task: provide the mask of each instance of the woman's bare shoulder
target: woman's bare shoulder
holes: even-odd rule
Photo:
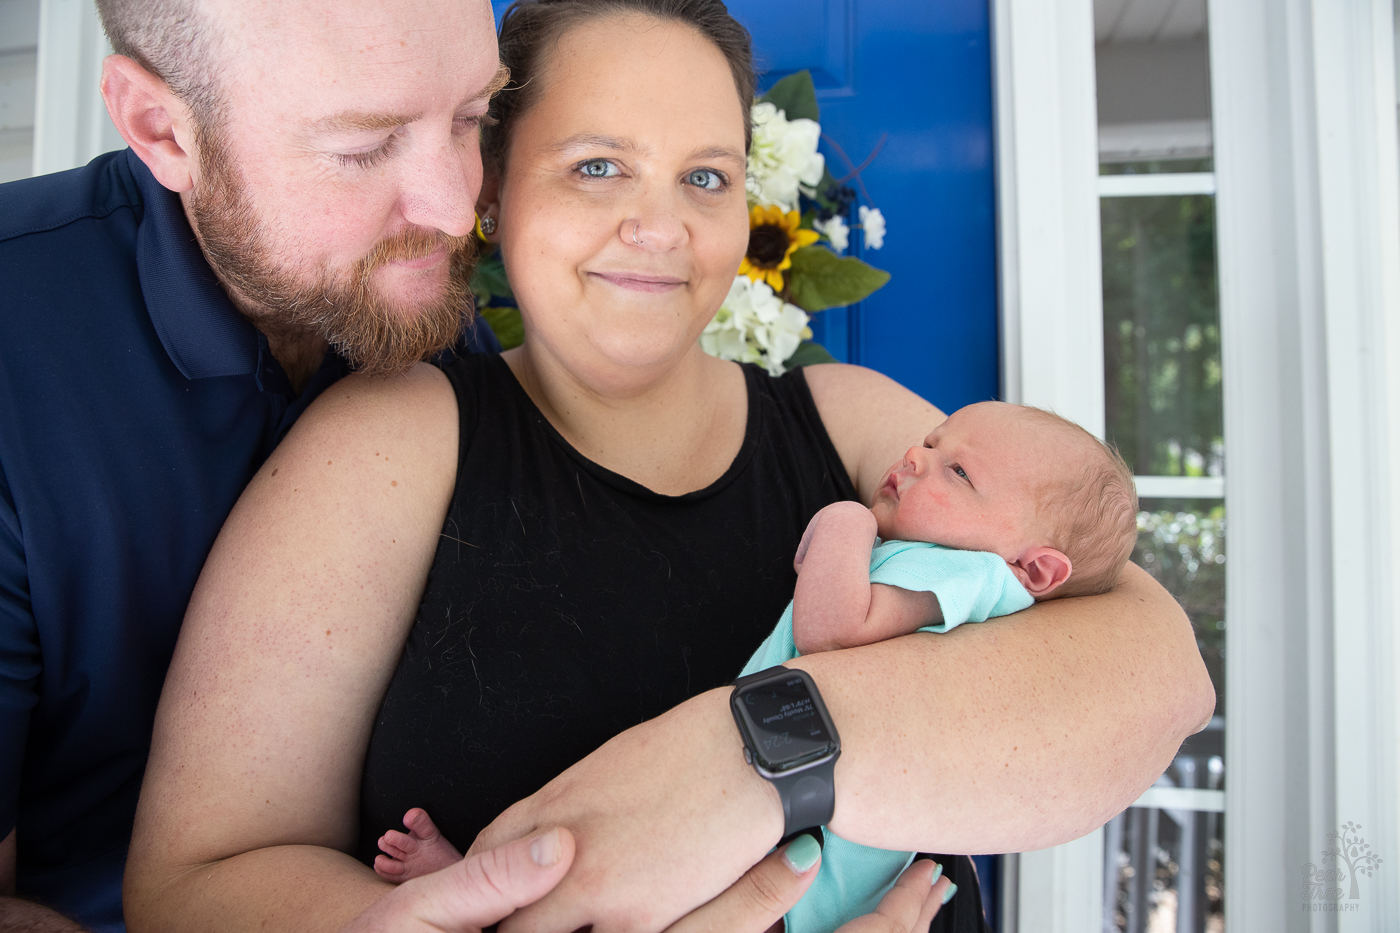
[[[389,377],[375,377],[352,374],[326,389],[299,420],[288,440],[297,434],[337,435],[352,438],[363,436],[383,436],[386,430],[395,435],[415,436],[429,443],[441,439],[443,422],[456,424],[456,400],[450,383],[438,368],[420,363],[407,373]]]
[[[885,375],[861,366],[835,363],[807,366],[803,372],[827,431],[863,498],[867,500],[884,469],[913,444],[919,443],[945,416],[938,408]]]

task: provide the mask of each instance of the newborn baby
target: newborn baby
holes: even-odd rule
[[[1097,594],[1112,589],[1136,541],[1137,500],[1130,471],[1116,452],[1073,423],[1039,409],[987,401],[957,410],[885,473],[870,509],[849,501],[823,507],[809,522],[794,560],[798,580],[793,599],[774,631],[745,666],[744,675],[778,665],[800,654],[860,646],[919,631],[946,632],[960,624],[1020,611],[1040,599]],[[819,877],[786,919],[789,933],[828,931],[871,911],[914,856],[855,845],[828,832]],[[417,807],[404,815],[405,833],[390,831],[381,838],[374,869],[387,880],[401,881],[443,868],[462,857]]]
[[[1113,588],[1135,544],[1137,500],[1130,471],[1116,452],[1070,421],[1038,409],[988,401],[957,410],[885,473],[869,510],[853,502],[837,502],[819,511],[809,524],[795,558],[798,579],[793,600],[774,631],[745,666],[744,675],[764,670],[801,654],[864,645],[919,631],[944,633],[961,624],[1020,611],[1037,600],[1102,593]],[[817,879],[786,917],[787,933],[822,933],[873,910],[914,856],[856,845],[826,830],[823,856]]]

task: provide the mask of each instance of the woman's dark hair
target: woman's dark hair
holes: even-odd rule
[[[517,0],[504,12],[499,35],[500,62],[510,70],[510,82],[491,102],[489,113],[495,124],[483,127],[482,148],[487,163],[499,169],[504,166],[514,121],[535,105],[541,87],[536,79],[549,49],[570,29],[585,22],[611,16],[636,13],[688,25],[717,47],[729,64],[743,116],[746,150],[751,140],[751,105],[756,89],[749,32],[730,15],[722,0]]]

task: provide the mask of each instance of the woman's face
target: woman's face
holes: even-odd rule
[[[745,160],[743,113],[726,60],[714,45],[685,25],[628,14],[589,21],[563,34],[535,78],[543,83],[536,105],[515,122],[498,202],[498,233],[509,278],[523,313],[531,352],[545,351],[591,382],[626,382],[648,370],[665,370],[696,347],[698,336],[723,301],[747,247],[748,225],[744,186]]]

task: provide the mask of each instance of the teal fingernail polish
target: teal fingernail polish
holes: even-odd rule
[[[796,839],[787,846],[783,855],[783,859],[794,873],[799,875],[809,870],[819,859],[821,852],[821,847],[813,836],[804,834]]]
[[[934,862],[934,871],[931,878],[931,885],[936,883],[943,873],[943,867],[941,863]]]
[[[954,896],[958,889],[956,884],[950,883],[950,884],[942,896],[941,904],[946,904]]]

